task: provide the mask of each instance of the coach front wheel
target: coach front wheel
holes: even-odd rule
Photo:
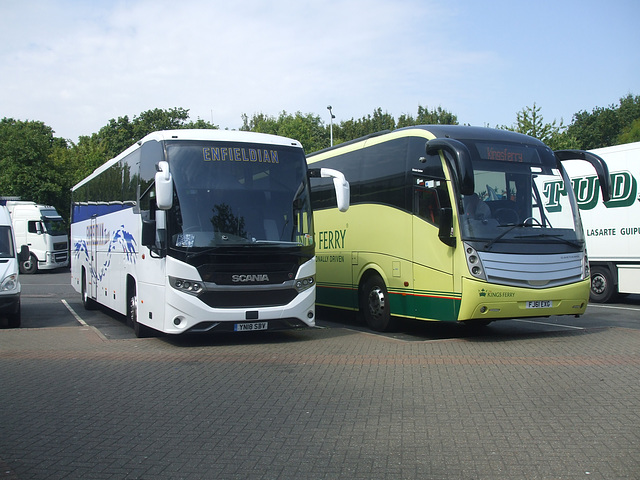
[[[138,322],[138,301],[136,291],[136,287],[134,283],[131,283],[128,288],[127,301],[127,324],[132,327],[137,338],[144,338],[152,336],[152,329]]]
[[[395,319],[391,318],[388,293],[387,288],[382,278],[379,275],[375,274],[368,277],[366,281],[362,284],[359,295],[360,311],[370,329],[383,332],[395,329]]]

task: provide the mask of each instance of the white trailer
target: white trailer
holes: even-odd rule
[[[586,239],[591,271],[591,301],[601,303],[613,300],[620,294],[640,294],[640,198],[638,186],[640,179],[640,141],[621,145],[591,150],[606,162],[610,172],[612,188],[610,201],[603,203],[599,194],[597,178],[581,167],[576,161],[574,165],[565,165],[570,176],[580,209]]]
[[[27,274],[35,273],[39,270],[49,270],[69,266],[69,244],[67,230],[62,218],[53,206],[40,205],[30,201],[5,201],[10,214],[18,246],[27,245],[30,251],[30,256],[20,263],[20,272]]]

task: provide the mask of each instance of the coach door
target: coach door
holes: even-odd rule
[[[446,183],[419,176],[413,176],[413,219],[412,238],[414,290],[414,307],[415,317],[419,319],[442,320],[457,320],[457,311],[458,297],[453,292],[453,256],[454,248],[447,245],[441,241],[438,235],[441,221],[441,208],[450,206],[449,198]]]

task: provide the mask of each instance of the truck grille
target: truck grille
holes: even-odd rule
[[[68,257],[68,253],[65,251],[66,252],[62,252],[54,253],[53,256],[55,263],[63,263],[67,262]]]

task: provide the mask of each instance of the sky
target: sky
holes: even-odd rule
[[[243,115],[263,114],[276,117],[282,112],[318,115],[327,126],[330,121],[327,106],[331,104],[336,123],[371,115],[378,107],[397,118],[403,114],[417,116],[418,106],[444,109],[457,116],[459,123],[483,126],[514,125],[517,112],[536,103],[545,122],[571,123],[574,113],[615,105],[627,94],[640,95],[640,2],[636,0],[535,0],[342,0],[307,1],[303,0],[0,0],[0,118],[41,121],[52,128],[56,136],[77,142],[79,137],[96,133],[112,119],[128,116],[130,120],[149,109],[188,108],[191,120],[203,119],[226,129],[241,128]]]

